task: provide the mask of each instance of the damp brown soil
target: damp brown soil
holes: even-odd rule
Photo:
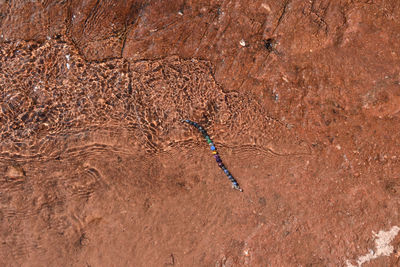
[[[107,2],[97,1],[40,3],[27,5],[11,1],[0,1],[1,18],[0,75],[0,266],[343,266],[356,266],[363,255],[371,255],[360,266],[395,266],[399,265],[400,235],[389,238],[380,248],[390,252],[384,254],[376,247],[377,233],[400,226],[399,210],[400,198],[400,94],[399,23],[400,6],[397,1],[341,1],[333,5],[325,1],[284,1],[231,4],[228,0],[217,3],[155,2],[111,5]],[[182,121],[189,118],[206,128],[226,165],[244,191],[233,190],[228,179],[218,167],[200,133]],[[29,17],[37,24],[24,23],[29,12],[42,15]]]

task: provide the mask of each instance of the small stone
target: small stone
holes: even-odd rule
[[[6,176],[13,179],[25,176],[25,171],[21,168],[23,167],[15,166],[9,166],[7,167]]]

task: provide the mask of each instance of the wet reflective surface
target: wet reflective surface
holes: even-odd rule
[[[356,259],[354,240],[370,238],[370,231],[396,225],[398,202],[398,147],[389,141],[399,134],[387,135],[397,119],[377,121],[341,108],[334,103],[323,106],[311,96],[299,105],[294,101],[303,97],[296,94],[304,87],[285,92],[291,96],[277,95],[267,103],[282,101],[275,109],[305,119],[289,124],[283,117],[277,118],[271,115],[261,95],[243,90],[239,92],[219,86],[215,81],[212,66],[206,61],[173,57],[150,60],[115,59],[99,62],[89,62],[83,59],[71,45],[55,39],[39,44],[31,42],[3,43],[0,56],[0,224],[0,264],[18,266],[28,263],[32,266],[52,265],[95,266],[155,266],[248,266],[305,264],[340,265],[347,259]],[[232,191],[229,181],[209,154],[209,148],[197,130],[180,122],[189,118],[205,127],[229,170],[245,192]],[[292,106],[304,110],[304,114],[291,111]],[[317,106],[323,110],[319,118]],[[319,124],[326,118],[329,123]]]
[[[42,44],[23,42],[3,44],[1,52],[0,132],[1,136],[0,167],[4,177],[0,184],[1,216],[2,227],[10,230],[1,237],[6,241],[10,254],[3,257],[21,264],[28,259],[44,259],[57,263],[65,254],[85,247],[96,238],[92,236],[100,226],[115,232],[115,221],[128,220],[131,227],[138,227],[145,237],[148,231],[156,235],[164,230],[146,230],[146,221],[166,214],[158,212],[148,217],[154,202],[174,210],[167,202],[188,201],[201,208],[201,199],[220,194],[240,198],[232,189],[227,179],[208,155],[208,148],[197,131],[179,121],[184,118],[191,118],[206,127],[230,169],[246,188],[249,177],[241,176],[240,169],[251,168],[253,157],[275,157],[292,154],[308,154],[307,146],[296,139],[287,127],[271,118],[254,97],[233,92],[224,92],[214,81],[210,67],[205,61],[183,60],[175,57],[151,61],[129,61],[121,59],[89,63],[82,59],[72,47],[63,42],[49,41]],[[229,201],[212,208],[215,217],[232,216]],[[49,253],[52,243],[60,247],[60,255]],[[189,220],[197,214],[182,214],[180,220]],[[280,139],[273,138],[272,131],[281,133]],[[183,239],[197,229],[188,230]],[[161,227],[168,225],[162,221],[168,218],[160,219]],[[219,208],[230,212],[221,215]],[[141,252],[137,249],[136,260]]]

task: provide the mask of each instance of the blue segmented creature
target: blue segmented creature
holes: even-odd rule
[[[207,142],[210,146],[210,148],[218,165],[224,172],[228,177],[232,184],[233,188],[238,190],[241,192],[243,191],[236,180],[227,169],[222,162],[222,161],[218,153],[214,144],[207,133],[205,129],[197,123],[187,119],[181,121],[189,124],[195,127],[200,131]]]

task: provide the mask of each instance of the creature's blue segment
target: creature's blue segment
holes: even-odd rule
[[[222,161],[217,152],[216,148],[214,144],[207,133],[206,130],[195,122],[194,122],[187,119],[186,120],[182,120],[182,122],[185,122],[197,128],[202,134],[210,146],[210,148],[218,165],[224,172],[228,177],[232,184],[232,187],[242,192],[243,191],[239,186],[239,185],[235,179],[226,168],[222,162]]]

